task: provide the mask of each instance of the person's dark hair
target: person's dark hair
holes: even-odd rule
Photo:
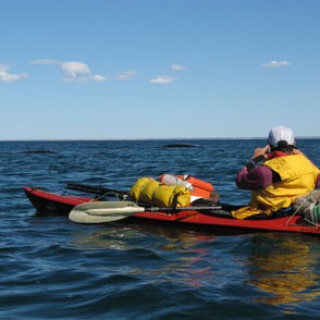
[[[277,144],[277,146],[271,146],[271,151],[280,151],[284,152],[289,153],[293,151],[293,149],[297,149],[294,145],[290,145],[284,140],[280,140]]]

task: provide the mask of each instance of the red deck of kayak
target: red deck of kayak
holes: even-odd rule
[[[291,232],[311,234],[320,234],[320,230],[319,226],[313,226],[304,221],[303,217],[299,215],[291,217],[285,217],[269,219],[249,220],[237,220],[233,218],[194,211],[183,211],[171,214],[161,212],[148,212],[138,213],[134,215],[135,220],[145,221],[164,222],[173,224],[188,225],[196,227],[211,227],[217,229],[229,229],[243,231],[264,231],[287,232]],[[92,198],[60,195],[47,192],[37,188],[25,187],[24,190],[27,196],[35,208],[40,212],[45,212],[50,211],[55,213],[67,215],[76,205],[93,200]]]

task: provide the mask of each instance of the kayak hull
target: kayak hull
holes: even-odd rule
[[[320,227],[312,225],[305,221],[301,215],[297,215],[286,217],[277,218],[237,220],[229,216],[216,215],[212,213],[189,210],[170,214],[163,212],[147,212],[137,213],[128,218],[124,219],[124,222],[158,223],[179,227],[186,227],[198,230],[210,230],[221,233],[236,233],[259,232],[285,232],[309,234],[316,235],[320,235]],[[94,198],[62,195],[47,192],[38,188],[26,187],[24,189],[26,195],[37,211],[38,214],[47,214],[68,215],[71,210],[78,205],[90,201],[96,201]]]

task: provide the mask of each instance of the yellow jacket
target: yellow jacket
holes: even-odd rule
[[[243,219],[249,216],[263,212],[269,215],[283,208],[289,207],[295,200],[299,196],[307,194],[313,190],[316,185],[316,181],[320,171],[313,163],[302,154],[295,154],[286,156],[273,158],[273,159],[265,161],[263,165],[267,166],[275,172],[279,174],[281,181],[273,184],[263,189],[252,191],[251,200],[249,206],[233,212],[233,216],[239,219]]]

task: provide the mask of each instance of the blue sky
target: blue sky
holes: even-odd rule
[[[0,62],[0,140],[57,139],[132,139],[169,138],[265,137],[272,126],[282,124],[291,126],[297,136],[319,136],[320,108],[320,37],[320,0],[53,0],[0,0],[0,37],[1,41]]]

